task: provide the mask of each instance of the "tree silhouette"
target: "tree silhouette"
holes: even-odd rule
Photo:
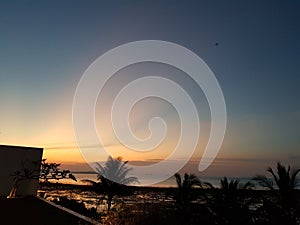
[[[229,181],[228,181],[227,177],[222,178],[224,179],[220,179],[220,189],[224,191],[234,192],[238,190],[245,190],[250,188],[253,187],[253,184],[249,181],[244,184],[240,183],[241,182],[237,179],[233,179]]]
[[[22,182],[27,180],[34,179],[38,180],[39,179],[43,182],[47,182],[52,179],[58,180],[62,179],[67,178],[77,181],[74,175],[68,170],[60,170],[59,165],[60,167],[60,164],[54,163],[47,163],[45,158],[41,161],[30,161],[26,160],[21,162],[21,166],[20,170],[17,170],[12,174],[13,178],[13,185],[11,190],[8,196],[8,198],[12,198],[16,197],[16,194],[19,187]]]
[[[98,173],[98,180],[100,180],[103,186],[104,191],[107,198],[108,211],[110,211],[112,201],[114,196],[120,194],[125,187],[129,184],[134,183],[138,183],[138,179],[135,177],[131,177],[133,176],[128,177],[128,174],[131,170],[132,169],[127,167],[127,165],[128,161],[122,161],[122,157],[112,158],[110,155],[107,160],[104,167],[98,163],[96,169]]]
[[[278,161],[275,172],[270,166],[267,170],[268,173],[270,173],[273,179],[267,177],[264,175],[258,175],[253,178],[259,185],[268,189],[271,190],[275,197],[275,202],[271,199],[264,199],[264,205],[262,210],[266,211],[266,214],[270,214],[274,215],[274,211],[279,212],[275,216],[277,222],[280,221],[290,224],[297,224],[296,220],[297,204],[297,195],[295,190],[298,185],[297,180],[297,176],[300,171],[300,169],[296,169],[292,170],[290,166],[286,167]],[[271,220],[273,216],[270,216]],[[274,184],[273,180],[276,182]]]
[[[175,176],[177,185],[177,192],[175,196],[176,203],[180,205],[185,205],[191,201],[195,196],[193,195],[192,188],[195,186],[200,186],[202,185],[200,180],[193,174],[189,174],[185,173],[182,179],[181,175],[178,173],[177,173],[173,176]]]
[[[212,191],[212,195],[207,198],[207,205],[210,211],[215,217],[217,224],[229,224],[233,225],[244,224],[250,224],[251,218],[250,212],[248,207],[250,203],[251,199],[246,199],[243,195],[244,190],[250,189],[252,187],[252,183],[250,182],[243,184],[237,179],[227,180],[229,179],[226,177],[220,179],[220,186],[218,189],[211,184],[206,182],[203,186],[209,187]]]
[[[297,180],[297,176],[300,171],[300,169],[298,169],[291,171],[291,167],[289,165],[287,168],[279,162],[277,164],[277,169],[276,174],[270,166],[267,170],[272,176],[279,191],[279,197],[281,202],[285,207],[289,207],[294,208],[296,204],[295,191],[295,189],[298,185]],[[254,177],[254,180],[257,181],[260,186],[265,187],[271,190],[276,193],[277,193],[274,187],[273,181],[265,176],[263,175],[258,175]]]
[[[59,168],[61,164],[55,163],[47,163],[45,158],[41,162],[40,174],[39,177],[42,182],[49,182],[49,180],[57,180],[69,178],[75,181],[77,181],[76,177],[69,171],[71,170],[62,170]]]

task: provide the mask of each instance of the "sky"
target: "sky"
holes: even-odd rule
[[[279,161],[300,167],[300,84],[299,64],[300,60],[300,1],[135,1],[0,1],[0,144],[44,147],[44,157],[49,161],[59,162],[75,171],[90,170],[77,147],[73,132],[72,117],[72,104],[77,85],[82,76],[91,63],[104,53],[122,44],[142,40],[161,40],[176,43],[191,50],[203,59],[214,73],[222,89],[226,104],[227,114],[227,129],[221,149],[215,161],[202,175],[213,176],[247,176],[257,172],[262,172],[268,167]],[[185,77],[183,72],[158,63],[146,63],[142,65],[130,66],[118,72],[111,81],[116,83],[114,88],[107,88],[103,100],[97,103],[97,120],[99,135],[103,136],[105,146],[94,146],[94,143],[83,143],[94,148],[107,148],[113,156],[120,156],[134,163],[157,161],[164,159],[172,150],[178,139],[178,118],[172,105],[162,100],[154,98],[146,99],[131,112],[130,123],[137,136],[145,137],[150,134],[147,125],[152,116],[161,116],[169,126],[167,136],[168,140],[153,151],[146,153],[130,151],[119,144],[109,126],[107,109],[119,89],[143,73],[165,74],[168,78],[175,80],[191,94],[199,112],[202,131],[197,149],[190,162],[183,170],[194,171],[206,144],[210,126],[208,105],[203,94],[192,81]]]

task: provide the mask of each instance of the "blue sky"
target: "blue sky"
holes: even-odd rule
[[[299,83],[300,41],[300,1],[294,1],[132,1],[1,1],[0,8],[0,142],[6,144],[42,146],[56,154],[47,153],[49,157],[58,160],[53,155],[63,152],[72,151],[67,147],[73,145],[72,124],[72,100],[78,81],[88,66],[99,56],[114,47],[132,41],[153,39],[173,42],[189,48],[201,57],[209,66],[217,77],[225,97],[228,113],[228,127],[220,157],[229,158],[284,160],[295,159],[290,162],[299,164],[300,92]]]

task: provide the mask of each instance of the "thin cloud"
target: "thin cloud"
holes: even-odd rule
[[[65,150],[69,149],[71,150],[76,149],[79,147],[75,144],[71,144],[69,145],[65,145],[49,146],[45,147],[45,149],[50,150]],[[94,144],[96,145],[81,145],[80,148],[99,148],[110,147],[117,146],[117,144],[113,144],[102,146],[104,145],[98,145]]]

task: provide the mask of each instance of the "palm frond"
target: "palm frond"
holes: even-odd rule
[[[297,176],[300,171],[300,169],[296,169],[298,170],[294,170],[292,173],[291,178],[291,185],[294,189],[295,188],[299,185],[297,181]]]
[[[222,178],[224,179],[220,179],[220,188],[223,189],[228,189],[229,187],[228,181],[227,177]]]
[[[140,183],[138,179],[139,178],[133,177],[128,177],[123,180],[123,184],[128,185],[126,184]]]
[[[204,182],[202,185],[203,187],[207,187],[212,189],[216,189],[215,188],[212,184],[208,182]]]
[[[271,167],[270,166],[267,170],[267,172],[271,173],[271,174],[273,177],[276,183],[280,182],[279,181],[279,179],[276,175]]]
[[[132,182],[136,182],[137,178],[132,179],[134,178],[127,179],[127,177],[128,173],[133,169],[126,166],[128,162],[128,161],[123,162],[121,157],[113,158],[109,156],[104,166],[104,168],[100,163],[96,163],[97,165],[96,169],[98,174],[98,180],[103,180],[103,178],[107,179],[114,182],[122,184],[128,184]]]
[[[250,181],[248,181],[244,184],[243,184],[241,188],[245,190],[248,189],[250,189],[254,187],[254,184]]]
[[[257,175],[252,179],[255,181],[262,187],[269,188],[269,189],[274,190],[273,184],[272,180],[268,179],[266,176],[262,175]]]
[[[178,173],[177,173],[174,175],[176,179],[176,181],[178,188],[182,188],[182,184],[181,175]]]
[[[75,176],[73,174],[69,173],[68,176],[69,178],[77,182],[77,180]]]

